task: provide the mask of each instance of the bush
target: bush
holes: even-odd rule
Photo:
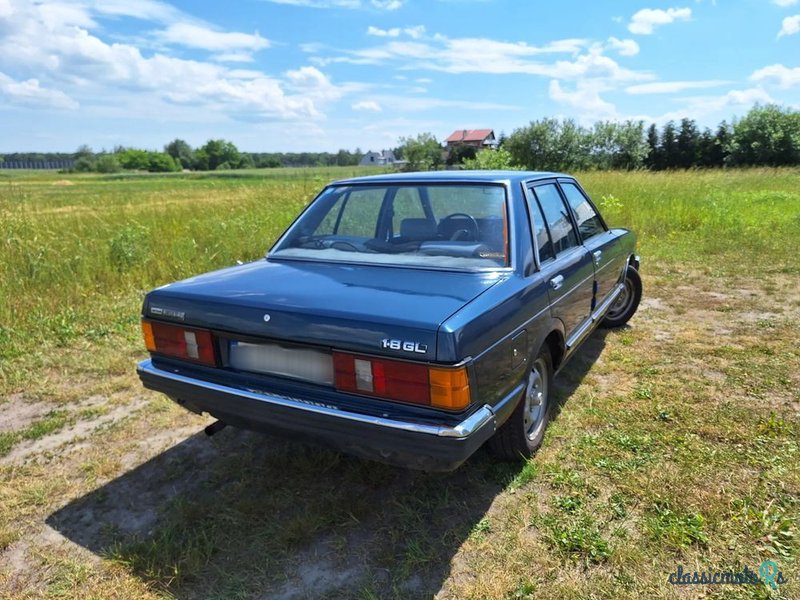
[[[147,170],[151,172],[175,172],[181,169],[180,164],[168,154],[164,153],[150,152],[148,158]]]
[[[506,150],[501,148],[496,150],[486,149],[478,153],[474,159],[468,159],[464,161],[464,167],[473,170],[517,170],[521,168],[514,163],[512,155]]]
[[[99,173],[116,173],[120,171],[121,167],[118,161],[114,155],[103,155],[98,157],[95,164],[95,170]]]

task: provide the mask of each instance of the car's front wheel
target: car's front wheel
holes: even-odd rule
[[[642,295],[642,282],[637,270],[632,266],[628,266],[623,284],[624,286],[622,291],[608,310],[605,317],[602,322],[602,326],[608,328],[615,328],[626,324],[635,313],[638,308]]]
[[[549,349],[546,345],[536,357],[529,375],[525,393],[512,414],[489,441],[489,449],[494,456],[506,460],[516,460],[529,457],[538,449],[542,442],[546,428],[549,422],[552,408],[551,391],[553,376],[552,360]]]

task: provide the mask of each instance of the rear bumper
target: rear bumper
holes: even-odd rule
[[[138,364],[137,372],[145,387],[165,394],[190,410],[208,413],[228,424],[246,429],[273,432],[328,446],[350,454],[406,467],[434,471],[454,470],[495,433],[496,423],[494,412],[487,406],[480,407],[456,426],[433,425],[426,423],[378,417],[345,410],[313,398],[302,398],[256,390],[223,385],[186,376],[156,367],[150,359]]]

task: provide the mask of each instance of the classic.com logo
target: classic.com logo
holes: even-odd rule
[[[682,565],[678,566],[675,572],[671,573],[668,578],[668,583],[675,585],[751,585],[764,584],[776,589],[787,581],[775,562],[771,560],[765,560],[759,567],[758,573],[751,570],[746,566],[740,571],[710,572],[684,571]]]

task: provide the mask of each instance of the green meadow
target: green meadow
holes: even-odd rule
[[[645,290],[642,307],[627,329],[597,333],[564,372],[556,394],[562,406],[539,453],[523,465],[497,465],[481,452],[459,470],[447,476],[408,472],[229,429],[211,440],[195,435],[206,422],[141,389],[134,373],[135,361],[145,356],[139,333],[139,308],[145,291],[179,278],[263,256],[274,240],[325,184],[334,179],[378,172],[354,167],[159,175],[82,175],[0,171],[0,412],[12,425],[0,425],[0,597],[241,598],[280,596],[287,589],[310,589],[294,597],[401,598],[493,598],[638,597],[799,598],[800,448],[800,257],[800,168],[663,172],[589,172],[576,175],[612,225],[637,231]],[[671,586],[666,577],[677,568],[715,571],[758,567],[766,559],[775,561],[789,581],[784,586]],[[103,508],[137,492],[156,520],[130,529]],[[68,525],[87,515],[107,525],[82,537]],[[75,544],[63,545],[46,533],[45,523]]]

